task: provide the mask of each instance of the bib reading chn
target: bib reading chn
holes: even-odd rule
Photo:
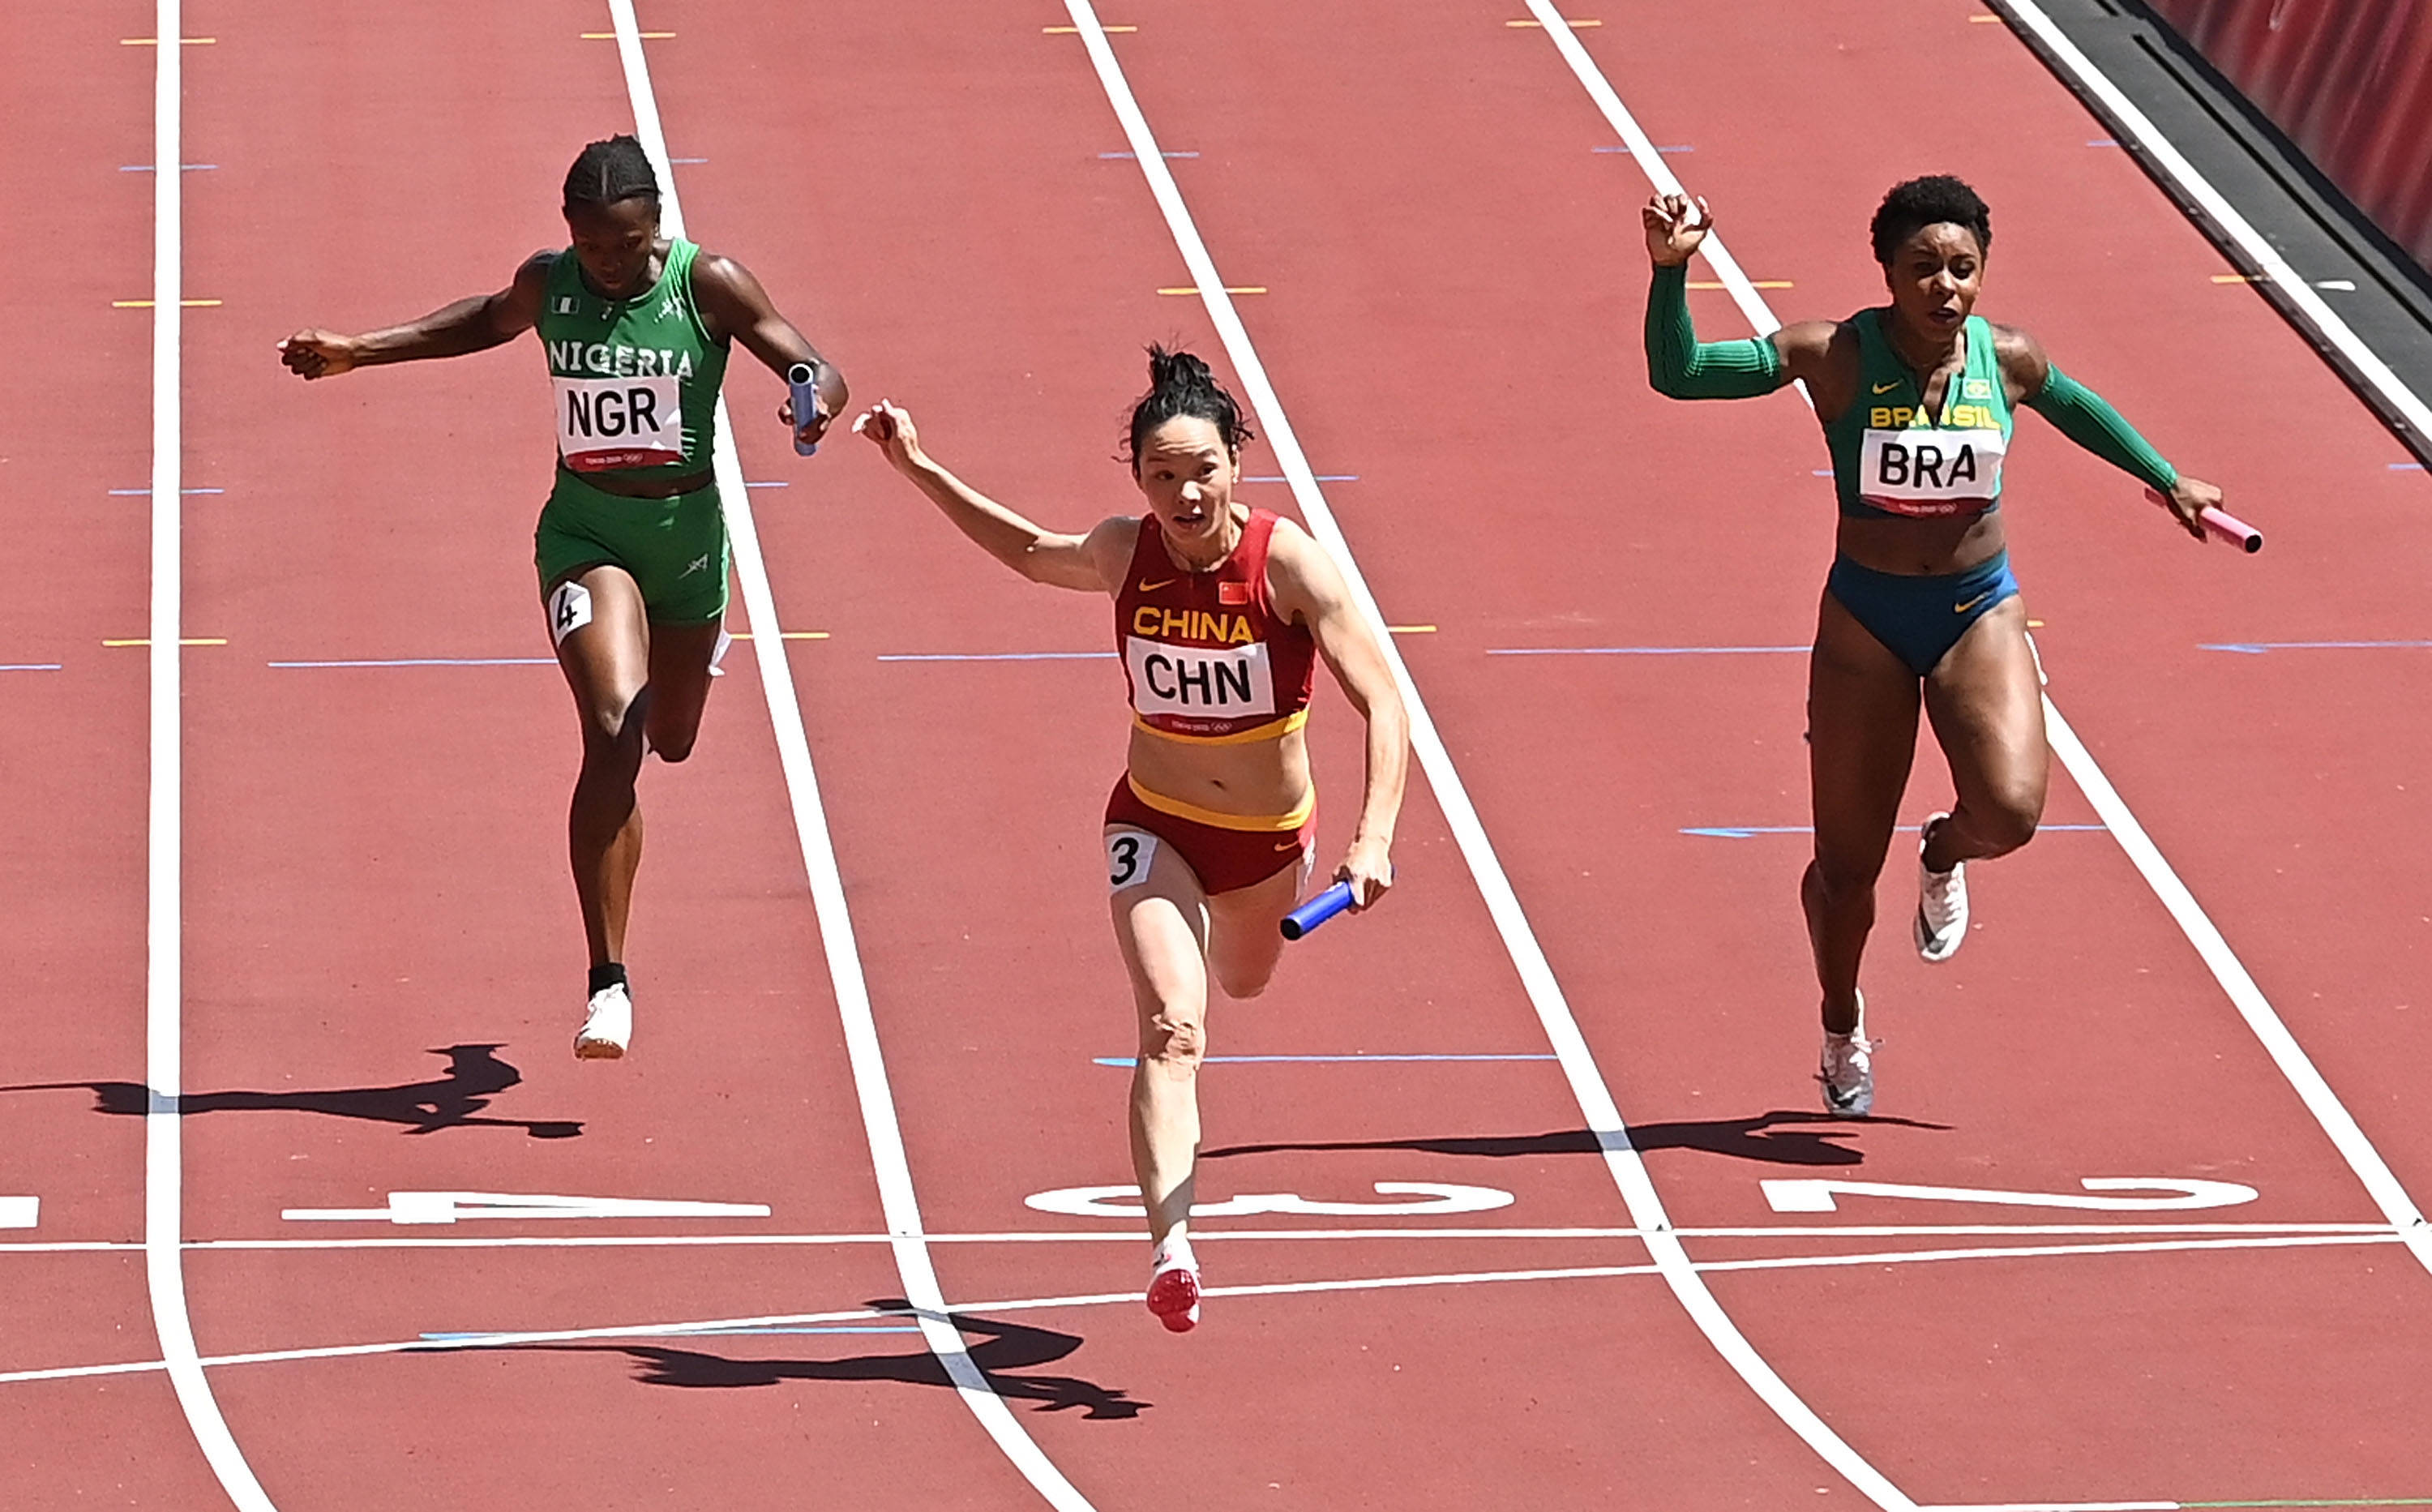
[[[1134,636],[1125,637],[1125,655],[1137,713],[1210,719],[1231,719],[1272,714],[1276,710],[1268,646],[1263,642],[1219,647],[1180,645]]]
[[[1889,512],[1914,516],[1938,516],[1980,510],[1998,498],[2006,442],[2000,429],[1944,430],[1918,427],[1894,430],[1870,428],[1863,433],[1859,494],[1866,501]]]
[[[579,472],[680,463],[684,453],[679,379],[670,375],[597,378],[553,377],[559,450],[568,468]]]

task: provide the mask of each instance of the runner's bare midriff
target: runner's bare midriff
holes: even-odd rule
[[[1310,782],[1305,731],[1295,728],[1272,740],[1246,744],[1205,744],[1156,735],[1135,726],[1129,739],[1129,771],[1138,784],[1153,792],[1208,810],[1249,817],[1268,817],[1294,812],[1309,793]]]

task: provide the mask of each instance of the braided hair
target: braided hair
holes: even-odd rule
[[[1243,443],[1256,438],[1233,396],[1215,378],[1205,361],[1186,351],[1154,345],[1149,348],[1150,389],[1133,406],[1129,422],[1127,458],[1137,470],[1140,451],[1148,435],[1166,421],[1186,416],[1210,421],[1228,451],[1237,451]]]
[[[1989,251],[1991,237],[1989,209],[1969,185],[1951,175],[1931,175],[1901,182],[1889,191],[1872,218],[1870,233],[1873,251],[1880,264],[1890,266],[1900,245],[1920,229],[1933,225],[1950,223],[1968,229],[1976,236],[1980,250]]]
[[[647,197],[655,204],[660,196],[660,186],[649,158],[636,139],[628,133],[587,144],[569,169],[564,184],[564,208],[569,212],[579,206],[604,207],[629,198]]]

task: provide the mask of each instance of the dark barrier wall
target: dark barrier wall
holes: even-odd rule
[[[2432,269],[2432,5],[2423,0],[2147,0],[2149,4],[2286,133],[2329,178],[2421,264]]]

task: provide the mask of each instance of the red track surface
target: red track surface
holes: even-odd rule
[[[1839,1215],[1777,1215],[1760,1178],[1826,1177],[2067,1193],[2085,1176],[2201,1177],[2256,1187],[2202,1220],[2371,1222],[2379,1215],[2117,845],[2060,829],[1977,882],[1981,929],[1954,964],[1926,973],[1887,926],[1867,978],[1886,1118],[1834,1126],[1815,1113],[1797,835],[1685,836],[1805,821],[1796,655],[1495,656],[1540,647],[1794,645],[1829,557],[1830,509],[1813,420],[1784,396],[1765,404],[1682,406],[1644,389],[1635,348],[1645,190],[1543,33],[1491,6],[1141,1],[1115,44],[1625,1115],[1683,1227],[2064,1222],[2103,1215],[1846,1198]],[[604,10],[558,3],[463,14],[457,7],[197,6],[187,83],[186,1233],[196,1241],[885,1231],[773,739],[749,655],[730,656],[699,755],[643,799],[652,824],[631,953],[641,1009],[635,1055],[613,1067],[567,1056],[580,945],[559,855],[574,756],[556,673],[546,666],[290,670],[272,662],[546,654],[526,564],[547,480],[531,351],[297,385],[268,343],[311,322],[355,330],[502,280],[559,233],[549,188],[580,142],[631,119]],[[1124,1242],[951,1243],[934,1249],[976,1356],[1043,1451],[1094,1505],[1771,1507],[1857,1500],[1751,1393],[1653,1275],[1222,1297],[1185,1340],[1131,1303],[988,1310],[988,1301],[1122,1293],[1141,1283],[1123,1225],[1025,1208],[1027,1195],[1123,1181],[1129,1011],[1106,937],[1095,815],[1122,758],[1113,669],[1093,661],[898,662],[881,654],[1097,650],[1106,610],[1027,588],[962,546],[865,448],[798,463],[768,417],[777,388],[739,364],[731,396],[787,628],[833,637],[792,643],[814,750],[926,1228],[935,1233],[1124,1232]],[[1864,214],[1893,179],[1947,168],[1997,211],[1990,314],[2028,327],[2272,535],[2256,560],[2195,551],[2133,490],[2048,433],[2022,446],[2012,482],[2014,543],[2056,699],[2372,1139],[2418,1198],[2432,1190],[2432,1135],[2413,1113],[2432,1004],[2417,1000],[2427,671],[2409,651],[2236,654],[2201,644],[2417,638],[2422,475],[2003,28],[1949,2],[1611,12],[1581,32],[1784,315],[1840,314],[1870,301]],[[642,21],[690,227],[754,268],[865,399],[907,403],[937,453],[1010,502],[1075,526],[1132,506],[1112,455],[1140,347],[1174,333],[1220,350],[1080,43],[1051,4],[836,13],[664,0]],[[2432,1281],[2394,1246],[2058,1256],[1709,1273],[1754,1347],[1857,1452],[1921,1503],[2432,1496],[2422,1352]],[[39,294],[0,295],[59,351],[0,380],[27,443],[0,446],[25,515],[1,672],[22,714],[0,738],[20,798],[0,869],[23,951],[0,1194],[40,1193],[40,1243],[141,1237],[148,15],[126,6],[29,22],[10,93],[45,134],[25,171],[79,251]],[[657,1337],[228,1366],[210,1372],[233,1434],[279,1508],[749,1504],[1000,1507],[1037,1504],[911,1334]],[[903,1294],[884,1247],[189,1249],[187,1283],[205,1356],[419,1337],[848,1311]],[[1461,1182],[1514,1202],[1452,1219],[1232,1218],[1228,1229],[1626,1228],[1630,1221],[1551,1062],[1224,1064],[1209,1068],[1204,1194],[1371,1199],[1375,1181]],[[1275,991],[1216,1012],[1226,1055],[1545,1054],[1547,1045],[1439,810],[1415,784],[1398,853],[1404,887],[1373,916],[1297,946]],[[0,1383],[0,1434],[29,1504],[220,1503],[159,1373]],[[135,1251],[0,1254],[16,1325],[0,1372],[157,1359]],[[1214,1286],[1646,1264],[1638,1241],[1217,1238],[1202,1249]],[[400,1228],[281,1220],[284,1208],[380,1208],[390,1191],[460,1190],[767,1202],[769,1218]],[[1700,1260],[2072,1242],[1934,1237],[1690,1239]],[[1358,787],[1355,719],[1336,697],[1316,717],[1326,845],[1340,845]],[[1741,329],[1719,295],[1696,296],[1710,334]],[[1910,817],[1947,790],[1929,754]],[[2092,821],[2056,780],[2054,824]]]

